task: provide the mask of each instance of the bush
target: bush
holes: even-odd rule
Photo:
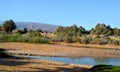
[[[0,34],[0,42],[5,42],[6,40],[6,35],[2,34]]]
[[[63,40],[64,42],[63,37],[52,37],[51,40],[53,42],[63,42]]]
[[[25,36],[21,36],[17,38],[17,42],[28,42],[30,38],[30,37]]]
[[[89,44],[91,40],[91,38],[89,37],[83,36],[85,37],[81,37],[79,40],[79,43],[85,44]]]
[[[106,65],[96,65],[90,69],[91,71],[92,72],[120,72],[120,67],[118,66]]]
[[[73,41],[72,36],[66,35],[64,39],[64,42],[69,43],[73,43]]]
[[[49,42],[48,38],[42,37],[31,37],[28,42],[33,43],[49,43]]]
[[[119,45],[119,41],[114,39],[111,39],[110,44]]]
[[[3,34],[5,35],[0,35],[0,42],[24,42],[37,43],[49,43],[49,38],[41,36],[42,37],[33,37],[23,36],[19,34]]]
[[[93,44],[97,44],[104,45],[109,43],[110,39],[107,37],[101,36],[103,37],[100,36],[96,36],[94,39],[93,37],[90,43]]]

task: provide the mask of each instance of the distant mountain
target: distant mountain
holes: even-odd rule
[[[43,23],[39,23],[31,22],[16,22],[17,28],[17,29],[21,29],[25,28],[34,30],[39,29],[43,30],[41,31],[45,31],[54,32],[59,26],[60,25],[55,25]],[[3,22],[0,22],[0,27],[2,24],[1,23]]]
[[[40,23],[30,22],[16,22],[17,28],[19,29],[23,29],[24,28],[36,30],[37,29],[41,29],[43,31],[48,31],[53,32],[60,26],[56,25],[48,24],[44,23]]]

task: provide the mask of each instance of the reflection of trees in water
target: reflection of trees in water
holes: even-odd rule
[[[94,58],[94,59],[97,65],[98,64],[105,64],[109,62],[109,58]]]
[[[70,57],[71,60],[74,65],[76,59],[78,58],[75,57]]]
[[[76,62],[84,60],[84,57],[78,57],[80,58],[76,57],[68,57],[70,58],[72,63],[74,64],[75,63],[76,65]]]

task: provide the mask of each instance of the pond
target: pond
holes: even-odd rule
[[[63,57],[52,57],[38,56],[29,56],[30,58],[34,58],[41,59],[54,61],[61,62],[69,64],[80,64],[93,65],[102,64],[113,65],[120,66],[120,58],[101,58],[87,57],[77,58]]]

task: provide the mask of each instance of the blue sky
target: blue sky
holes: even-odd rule
[[[25,22],[33,22],[46,23],[65,26],[70,26],[74,24],[76,24],[78,26],[82,26],[86,28],[86,29],[90,29],[96,25],[98,23],[104,23],[108,25],[111,25],[111,27],[119,27],[120,29],[120,0],[0,0],[0,21],[9,20],[7,19],[12,19],[16,22],[24,21]]]

